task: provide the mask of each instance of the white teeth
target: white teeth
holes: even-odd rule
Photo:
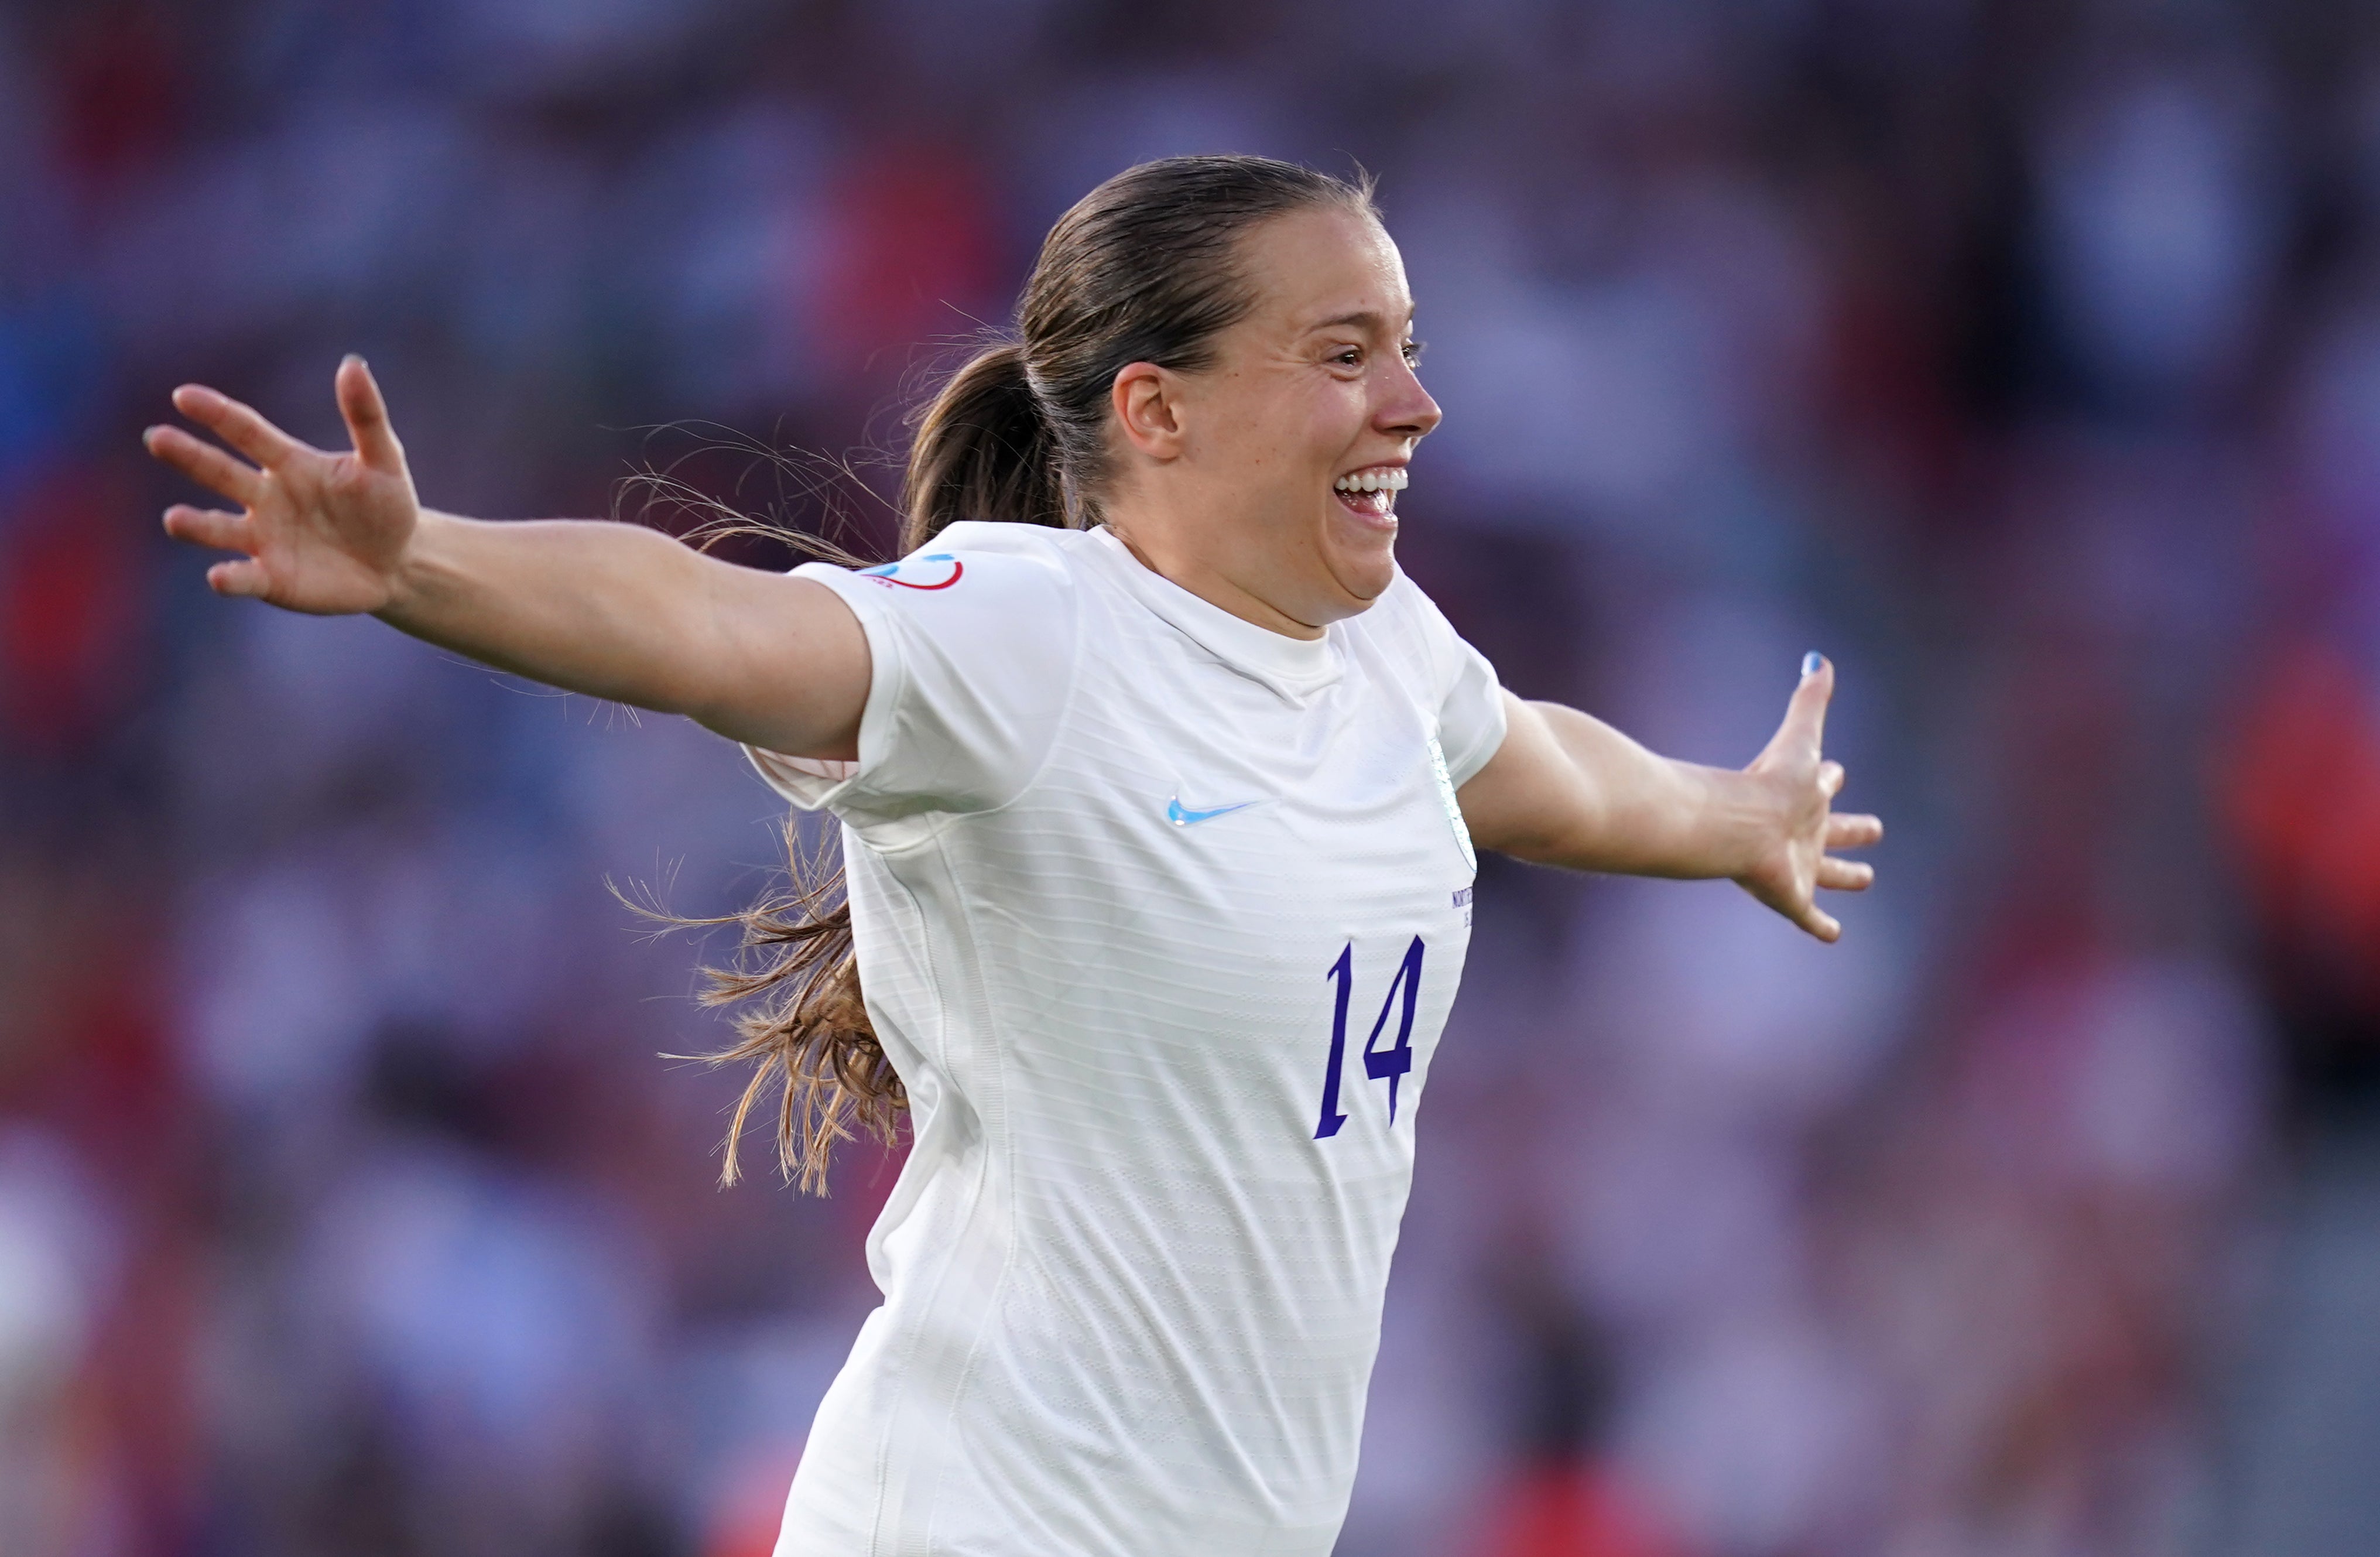
[[[1346,493],[1396,492],[1405,490],[1409,480],[1403,468],[1390,467],[1374,468],[1340,477],[1334,483],[1336,489]]]

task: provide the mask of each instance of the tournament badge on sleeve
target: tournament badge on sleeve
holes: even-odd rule
[[[868,578],[881,586],[939,591],[955,585],[964,575],[965,566],[962,561],[949,553],[934,553],[902,560],[898,562],[858,570],[858,576]],[[948,564],[947,569],[936,565]]]

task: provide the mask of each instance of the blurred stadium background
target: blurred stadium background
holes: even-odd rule
[[[1345,1557],[2098,1557],[2380,1551],[2380,11],[2341,0],[1398,0],[1119,7],[1070,0],[249,0],[215,5],[4,3],[0,31],[0,1544],[9,1555],[762,1554],[813,1405],[872,1296],[858,1251],[892,1161],[847,1150],[832,1199],[710,1185],[730,1078],[655,1058],[710,1046],[684,943],[647,943],[602,882],[655,882],[682,911],[721,911],[764,883],[776,806],[731,749],[691,728],[511,685],[365,622],[305,621],[216,602],[155,529],[176,488],[135,443],[176,382],[203,376],[326,442],[338,354],[370,355],[432,505],[492,516],[608,513],[631,468],[662,462],[710,493],[815,520],[798,480],[723,440],[840,452],[897,444],[899,395],[948,340],[1001,317],[1046,224],[1101,176],[1150,154],[1241,149],[1378,172],[1449,420],[1417,462],[1404,559],[1519,692],[1577,701],[1680,756],[1741,762],[1767,737],[1808,646],[1842,667],[1832,745],[1894,832],[1840,948],[1809,945],[1724,887],[1578,882],[1488,864],[1468,984],[1435,1071]]]

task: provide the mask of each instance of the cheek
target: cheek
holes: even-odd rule
[[[1277,424],[1282,444],[1295,449],[1297,463],[1309,472],[1318,469],[1334,474],[1344,462],[1349,449],[1359,440],[1366,425],[1366,410],[1362,385],[1327,380],[1279,408]]]
[[[1234,470],[1240,478],[1304,488],[1317,476],[1334,474],[1366,427],[1366,408],[1362,385],[1324,379],[1247,386],[1248,392],[1233,396],[1232,413],[1217,423],[1210,445],[1220,465]]]

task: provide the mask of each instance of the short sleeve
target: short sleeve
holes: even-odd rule
[[[798,808],[831,810],[867,836],[873,826],[931,813],[991,809],[1013,799],[1030,784],[1050,750],[1072,685],[1077,609],[1074,584],[1060,556],[1012,546],[979,551],[954,544],[948,531],[935,548],[885,566],[856,571],[817,562],[795,568],[795,574],[831,588],[849,605],[865,632],[871,657],[870,687],[861,718],[856,762],[828,762],[747,748],[761,775]]]
[[[1439,706],[1439,740],[1452,784],[1458,788],[1483,769],[1500,748],[1507,732],[1507,717],[1500,681],[1488,659],[1455,633],[1449,624],[1447,631],[1452,648],[1452,673]]]
[[[1436,713],[1439,743],[1452,783],[1458,788],[1486,766],[1500,748],[1506,736],[1507,721],[1500,680],[1489,661],[1460,636],[1427,595],[1401,572],[1383,605],[1390,606],[1408,649],[1423,666],[1424,695]]]

